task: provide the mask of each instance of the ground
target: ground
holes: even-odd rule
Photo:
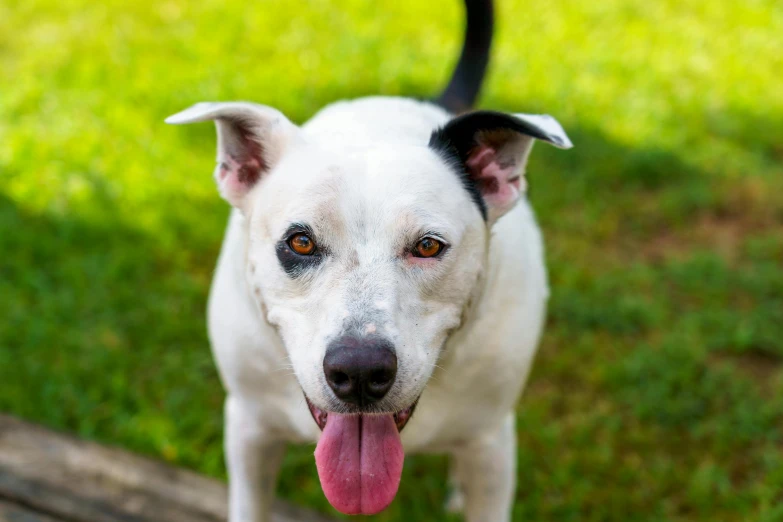
[[[530,382],[519,406],[519,484],[513,520],[592,521],[783,521],[783,100],[779,87],[783,61],[783,9],[777,0],[749,0],[745,2],[609,0],[599,2],[500,0],[497,44],[481,107],[553,114],[560,119],[576,146],[569,153],[538,146],[530,165],[531,198],[545,232],[552,289],[549,323]],[[176,128],[163,125],[162,118],[199,100],[247,99],[271,105],[302,122],[328,101],[374,93],[430,96],[443,85],[458,51],[461,13],[457,0],[378,2],[355,0],[340,2],[270,0],[265,2],[164,0],[156,3],[32,0],[0,3],[0,314],[0,410],[100,441],[122,446],[217,476],[224,475],[221,446],[223,394],[209,354],[204,321],[205,300],[228,209],[213,187],[214,131],[209,125]],[[397,502],[376,520],[457,520],[440,513],[445,493],[445,459],[409,458]],[[289,453],[280,484],[281,496],[329,513],[318,483],[310,446]]]

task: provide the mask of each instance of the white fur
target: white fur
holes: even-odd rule
[[[318,408],[334,411],[341,407],[325,383],[322,367],[326,344],[350,323],[393,340],[400,366],[394,386],[379,408],[399,412],[421,395],[416,411],[401,436],[406,452],[449,452],[454,458],[454,479],[464,494],[465,513],[470,522],[508,522],[514,490],[515,461],[514,408],[529,371],[542,328],[548,292],[541,235],[525,197],[488,226],[454,172],[427,145],[432,130],[448,122],[450,115],[434,105],[396,98],[369,98],[329,105],[300,129],[283,123],[287,139],[277,141],[274,166],[241,199],[230,218],[211,291],[208,316],[211,343],[228,397],[226,407],[226,444],[230,481],[230,522],[267,522],[283,442],[316,442],[320,434],[304,400],[303,391]],[[291,222],[308,222],[331,250],[326,262],[305,276],[294,279],[284,273],[275,255],[275,245]],[[452,246],[442,260],[425,262],[405,256],[405,246],[425,232],[436,231]],[[171,120],[176,123],[205,120],[198,111]],[[566,136],[556,121],[546,129]]]

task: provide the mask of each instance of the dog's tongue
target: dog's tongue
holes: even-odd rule
[[[353,416],[338,415],[330,412],[324,429],[315,451],[316,464],[323,491],[334,508],[346,514],[375,514],[386,508],[394,498],[398,489],[403,466],[404,454],[399,434],[392,415],[373,416],[369,415]]]

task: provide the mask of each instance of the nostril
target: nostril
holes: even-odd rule
[[[349,376],[345,372],[336,371],[331,373],[330,380],[333,384],[337,386],[341,386],[348,383],[350,380]]]
[[[349,374],[343,371],[333,369],[326,374],[328,384],[337,395],[343,399],[351,395],[354,391],[354,384]]]
[[[372,372],[370,376],[370,384],[379,387],[387,385],[393,377],[390,371],[383,369],[381,370],[377,370]]]
[[[370,372],[367,378],[367,383],[365,387],[365,392],[368,398],[372,400],[378,400],[384,397],[391,388],[394,382],[396,374],[396,369],[392,367],[386,366],[386,367],[375,369]]]

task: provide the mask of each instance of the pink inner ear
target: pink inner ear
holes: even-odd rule
[[[233,157],[228,155],[221,164],[218,173],[218,183],[225,196],[229,198],[236,198],[240,196],[257,182],[261,172],[261,165],[259,161],[253,157],[249,157],[243,162],[238,161]]]
[[[496,149],[486,145],[479,145],[471,153],[466,162],[467,167],[472,180],[476,182],[479,189],[489,206],[504,209],[512,204],[519,196],[521,185],[521,178],[516,172],[516,164],[512,162],[507,164],[500,161]]]

